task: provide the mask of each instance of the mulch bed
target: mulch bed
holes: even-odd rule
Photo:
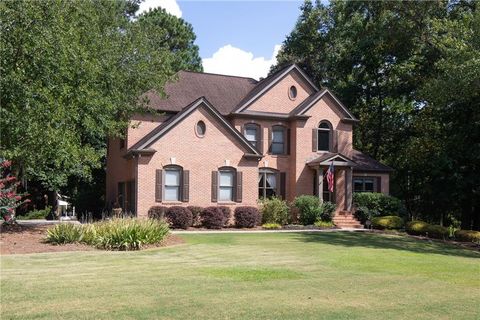
[[[76,244],[54,245],[46,243],[44,241],[47,229],[53,226],[30,226],[20,225],[0,225],[0,255],[15,254],[42,253],[49,252],[82,251],[90,251],[99,250],[91,246],[83,244]],[[180,237],[176,235],[170,234],[161,244],[153,246],[146,246],[145,248],[163,247],[176,245],[184,243],[184,240]]]

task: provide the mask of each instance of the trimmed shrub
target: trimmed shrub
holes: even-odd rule
[[[386,195],[382,193],[374,193],[365,192],[361,193],[353,193],[353,203],[356,209],[355,212],[355,216],[363,225],[367,220],[371,220],[373,217],[384,216],[392,216],[390,215],[404,216],[405,212],[405,208],[400,200],[394,197]]]
[[[286,202],[276,197],[268,199],[262,199],[260,202],[260,210],[262,214],[262,223],[266,224],[273,223],[283,225],[287,224],[289,216],[289,208]]]
[[[331,221],[320,221],[322,220],[314,222],[314,225],[319,228],[326,228],[326,229],[335,227],[334,223]]]
[[[51,228],[47,230],[46,242],[53,244],[59,245],[78,242],[82,239],[82,226],[80,225],[69,223],[60,223]]]
[[[230,220],[232,214],[231,209],[230,207],[226,206],[218,206],[218,207],[223,213],[225,220],[224,224],[228,224]]]
[[[311,225],[315,223],[319,219],[321,211],[320,202],[319,198],[315,196],[305,195],[295,197],[294,201],[294,205],[299,211],[299,219],[301,224],[306,225]]]
[[[404,226],[404,222],[403,219],[397,216],[384,216],[382,217],[373,217],[371,221],[372,223],[372,227],[376,229],[400,229]]]
[[[169,208],[168,208],[166,212],[166,217],[172,227],[177,228],[186,229],[191,226],[193,225],[193,217],[192,213],[188,208],[179,206],[173,206]]]
[[[167,210],[168,210],[168,207],[162,206],[153,206],[149,209],[148,214],[148,218],[153,219],[161,220],[165,219],[165,215]]]
[[[201,215],[202,223],[203,226],[209,229],[220,229],[224,226],[226,221],[224,212],[219,207],[211,206],[213,207],[208,207],[203,210]]]
[[[257,208],[248,206],[241,206],[243,207],[239,207],[235,208],[234,214],[235,220],[235,225],[240,228],[250,228],[254,227],[260,223],[261,223],[261,215]]]
[[[188,206],[187,208],[192,212],[193,220],[193,226],[200,226],[201,224],[201,214],[203,210],[203,208],[198,206]]]
[[[79,242],[95,246],[99,248],[111,250],[136,250],[141,249],[144,245],[160,243],[165,237],[169,231],[168,225],[162,221],[151,219],[112,219],[107,221],[97,222],[92,224],[78,225],[67,223],[60,224],[47,230],[47,236],[46,241],[53,244],[61,244]]]
[[[480,244],[480,233],[479,231],[467,230],[457,230],[454,234],[456,240],[460,241],[471,242],[475,243]]]
[[[319,198],[315,196],[305,195],[301,195],[303,196],[296,197],[294,201],[294,206],[298,209],[299,213],[299,220],[301,224],[306,225],[311,225],[318,221],[331,221],[336,207],[335,204],[328,202],[320,202]]]
[[[406,229],[407,233],[414,235],[419,235],[442,239],[448,237],[448,232],[449,234],[448,228],[443,227],[439,225],[431,225],[425,222],[421,221],[411,221],[406,224]]]
[[[267,224],[263,224],[262,227],[264,229],[270,230],[275,229],[280,229],[283,227],[279,224],[275,223],[265,223]]]
[[[49,214],[50,214],[51,210],[51,206],[48,206],[44,209],[38,210],[34,210],[29,212],[24,215],[16,216],[16,219],[19,220],[23,220],[42,219],[46,219]]]

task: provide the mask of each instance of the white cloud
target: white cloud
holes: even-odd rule
[[[271,65],[276,64],[276,57],[281,45],[275,45],[272,56],[270,58],[260,57],[254,57],[253,53],[245,51],[228,44],[218,49],[211,57],[203,59],[203,67],[205,72],[216,73],[230,75],[251,77],[257,79],[267,76]]]
[[[140,3],[139,9],[136,14],[140,14],[147,11],[151,8],[152,9],[159,7],[160,7],[166,10],[167,12],[180,18],[182,16],[182,12],[176,0],[145,0],[144,2]]]

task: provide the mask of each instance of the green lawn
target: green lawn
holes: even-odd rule
[[[175,247],[135,252],[78,252],[1,256],[1,319],[259,319],[480,319],[480,253],[446,245],[413,240],[404,237],[357,233],[338,233],[257,234],[185,235],[188,244]]]

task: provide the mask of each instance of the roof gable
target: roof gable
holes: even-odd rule
[[[168,121],[161,124],[137,142],[129,149],[129,153],[136,153],[145,152],[145,150],[150,150],[151,145],[162,137],[184,119],[194,112],[198,108],[202,107],[217,121],[226,129],[226,131],[234,137],[245,151],[245,156],[248,156],[261,158],[262,154],[246,140],[244,136],[233,127],[208,101],[205,97],[201,97],[185,107],[182,111],[178,113]]]
[[[272,75],[259,82],[240,102],[232,113],[239,113],[243,111],[281,81],[289,74],[292,72],[297,72],[299,75],[311,89],[315,92],[319,90],[313,82],[300,67],[295,64],[293,64],[278,71]]]
[[[313,95],[306,99],[297,107],[291,112],[291,116],[299,116],[303,115],[319,101],[326,96],[328,96],[345,116],[346,117],[341,120],[346,121],[350,121],[357,122],[358,120],[340,101],[331,91],[326,88]]]

